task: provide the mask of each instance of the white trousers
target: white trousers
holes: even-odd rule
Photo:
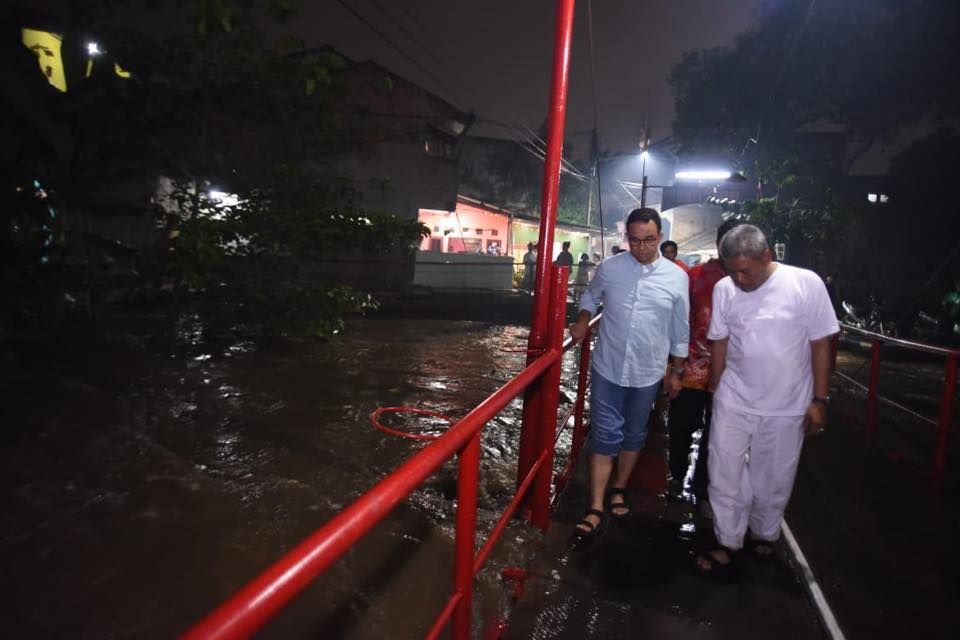
[[[759,416],[742,413],[714,401],[708,455],[709,488],[708,493],[714,516],[714,528],[719,544],[734,550],[741,549],[748,526],[754,538],[770,541],[779,539],[783,514],[791,494],[804,437],[802,428],[804,416]]]

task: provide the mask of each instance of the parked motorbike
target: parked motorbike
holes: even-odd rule
[[[909,333],[910,338],[926,343],[946,345],[952,345],[960,341],[960,324],[953,322],[943,314],[933,313],[923,310],[919,310],[912,324]]]
[[[895,323],[882,317],[882,304],[875,296],[870,295],[865,310],[858,307],[846,300],[841,301],[842,312],[841,322],[854,327],[889,337],[897,337],[898,331]]]

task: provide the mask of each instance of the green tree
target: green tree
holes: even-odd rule
[[[111,29],[100,8],[90,8],[88,24],[108,44],[111,55],[134,73],[128,82],[98,73],[64,94],[47,90],[41,100],[65,135],[46,139],[57,153],[35,153],[28,170],[50,184],[65,218],[100,215],[112,204],[142,213],[148,207],[157,176],[167,176],[173,189],[155,207],[163,233],[154,253],[137,255],[137,273],[173,284],[174,300],[185,316],[198,318],[212,333],[325,334],[338,329],[344,313],[366,309],[375,304],[368,295],[319,280],[312,266],[346,247],[378,252],[412,250],[425,230],[419,223],[364,209],[358,190],[335,168],[338,155],[363,145],[365,120],[348,109],[332,109],[345,100],[336,79],[342,60],[330,52],[303,52],[301,43],[286,38],[272,43],[264,37],[264,14],[283,19],[289,10],[288,2],[197,0],[180,4],[175,14],[164,4],[152,18],[165,26],[182,26],[162,36]],[[80,224],[72,225],[76,233],[64,242],[70,247],[88,245]],[[231,193],[229,204],[210,196],[213,189]],[[29,136],[22,136],[20,147],[29,147]]]
[[[670,77],[676,100],[676,117],[673,127],[681,154],[722,158],[763,184],[765,200],[752,205],[750,213],[795,245],[825,246],[827,239],[837,241],[850,220],[851,205],[841,197],[839,186],[853,163],[876,146],[893,140],[906,126],[928,118],[949,119],[960,114],[957,85],[944,80],[951,74],[942,52],[952,48],[960,35],[960,4],[935,0],[855,0],[817,3],[806,0],[787,0],[769,4],[757,27],[741,35],[732,46],[687,52]],[[819,239],[802,231],[810,225],[829,225]]]

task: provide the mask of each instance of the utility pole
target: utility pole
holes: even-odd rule
[[[646,195],[648,182],[648,178],[645,169],[650,141],[648,123],[648,118],[645,117],[643,136],[640,145],[641,150],[642,168],[641,195],[640,205],[643,209],[646,204]]]

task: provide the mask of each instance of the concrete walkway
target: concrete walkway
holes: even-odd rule
[[[932,494],[928,481],[934,438],[931,426],[882,410],[876,438],[868,444],[863,439],[863,397],[849,387],[835,386],[827,433],[805,442],[794,494],[785,516],[847,640],[887,638],[960,639],[960,450],[955,433],[942,493]],[[712,527],[694,505],[665,499],[665,435],[653,431],[629,490],[634,512],[625,523],[613,523],[602,537],[588,546],[572,543],[573,525],[584,513],[586,498],[583,468],[564,494],[541,553],[510,620],[507,638],[564,639],[599,638],[712,639],[716,638],[799,639],[828,637],[784,541],[779,542],[774,562],[763,562],[746,555],[738,581],[720,585],[700,577],[693,568],[693,551],[712,542]],[[928,392],[937,392],[937,380],[930,380]]]
[[[651,433],[630,487],[632,514],[625,522],[612,522],[603,536],[589,544],[575,544],[571,538],[574,523],[583,515],[587,492],[582,469],[564,495],[539,559],[526,583],[525,594],[511,617],[506,638],[527,639],[643,638],[658,639],[821,639],[827,637],[792,565],[785,558],[785,550],[778,547],[776,560],[763,562],[744,555],[739,579],[726,585],[706,580],[693,570],[694,550],[713,543],[710,523],[691,502],[679,503],[664,498],[666,471],[663,433]]]

